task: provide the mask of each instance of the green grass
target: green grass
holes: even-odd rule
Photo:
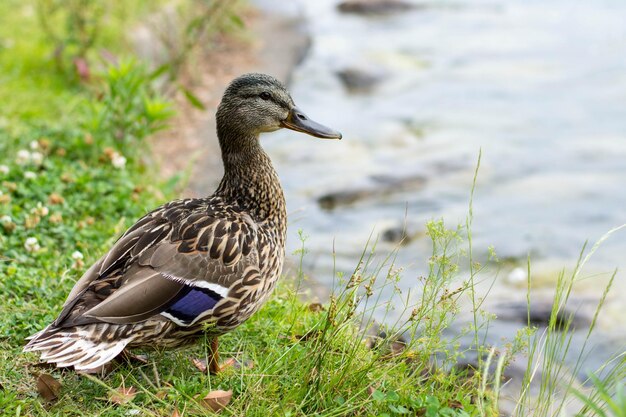
[[[438,243],[432,255],[439,260],[423,283],[428,290],[408,318],[386,329],[390,338],[377,341],[381,348],[371,350],[357,324],[373,325],[374,309],[389,309],[391,305],[378,298],[384,287],[392,285],[400,278],[391,263],[375,265],[371,252],[365,253],[359,267],[350,277],[338,278],[338,289],[325,311],[314,312],[296,296],[296,291],[283,284],[267,306],[240,329],[222,338],[222,354],[253,362],[254,368],[231,369],[214,378],[200,373],[190,359],[207,357],[206,342],[184,351],[152,354],[147,366],[123,366],[100,381],[68,371],[38,369],[36,355],[20,353],[25,337],[44,327],[58,315],[64,298],[86,267],[97,259],[132,221],[170,196],[149,185],[155,181],[139,160],[130,159],[125,169],[115,168],[107,151],[79,130],[70,127],[51,129],[30,127],[17,137],[3,133],[0,165],[6,165],[10,170],[0,178],[4,201],[0,207],[0,217],[6,216],[0,237],[2,289],[0,336],[0,406],[6,415],[125,415],[131,409],[147,414],[170,415],[175,407],[186,415],[201,414],[206,411],[194,398],[213,389],[233,389],[235,399],[223,414],[244,415],[400,415],[423,410],[428,416],[479,415],[475,402],[478,395],[489,397],[489,393],[479,392],[479,379],[453,370],[448,366],[433,367],[429,358],[436,352],[451,360],[456,354],[439,335],[453,317],[455,306],[452,298],[438,305],[453,275],[456,233],[445,230],[440,222],[431,224],[431,233]],[[49,406],[38,396],[33,373],[50,372],[63,386],[59,399]],[[129,405],[113,405],[107,400],[108,392],[122,385],[136,387],[140,392]],[[403,351],[391,357],[387,346],[398,333],[416,335]],[[28,163],[19,166],[17,154],[26,150],[43,154],[43,164]],[[30,252],[24,247],[29,238],[36,238],[40,249]],[[77,250],[85,256],[83,265],[72,256]],[[35,178],[24,180],[26,171],[34,172]]]
[[[47,31],[43,30],[39,17],[39,11],[42,4],[64,3],[57,0],[3,0],[0,4],[0,99],[2,106],[2,124],[9,126],[26,122],[36,123],[56,121],[70,117],[84,96],[85,90],[71,75],[71,69],[62,70],[57,67],[54,56],[55,42]],[[135,1],[131,2],[92,0],[87,2],[91,4],[107,4],[106,13],[102,14],[97,35],[93,47],[88,54],[94,67],[101,67],[103,62],[100,52],[104,49],[114,54],[127,53],[129,46],[122,32],[137,21],[138,17],[153,11],[163,1]],[[63,36],[67,11],[62,6],[57,13],[48,14],[49,24],[54,29],[53,36]],[[68,0],[66,4],[76,4],[75,8],[81,8],[79,0]]]
[[[0,408],[3,416],[40,415],[172,415],[176,409],[182,415],[207,415],[201,400],[210,390],[232,390],[233,398],[221,415],[280,416],[402,416],[451,417],[497,415],[497,399],[503,370],[514,355],[529,347],[529,371],[519,398],[519,417],[533,410],[537,416],[547,416],[568,396],[581,398],[584,415],[614,415],[623,402],[624,355],[618,353],[601,378],[594,378],[592,390],[576,390],[572,379],[557,387],[549,379],[564,376],[563,357],[569,346],[569,332],[552,325],[543,336],[527,328],[503,350],[484,345],[478,336],[493,318],[482,310],[482,301],[473,289],[495,256],[482,266],[474,261],[471,240],[471,209],[466,226],[448,230],[442,221],[432,221],[426,226],[433,243],[429,272],[415,281],[416,290],[404,293],[397,287],[402,273],[394,264],[394,253],[380,259],[374,242],[369,242],[353,272],[334,272],[333,294],[323,308],[301,301],[302,272],[284,278],[268,304],[245,324],[220,339],[222,359],[234,357],[244,366],[230,367],[216,377],[204,374],[192,362],[208,356],[206,340],[180,351],[148,352],[147,364],[120,364],[113,372],[101,377],[80,375],[70,370],[38,368],[36,355],[20,353],[26,337],[44,327],[56,317],[68,292],[83,272],[109,248],[115,239],[143,213],[174,197],[175,180],[158,178],[153,167],[144,165],[145,138],[162,126],[171,113],[166,101],[154,93],[145,70],[130,59],[104,72],[87,88],[57,68],[51,54],[51,44],[39,27],[31,3],[14,0],[0,3],[0,101],[4,104],[0,127],[0,316]],[[120,54],[127,51],[122,33],[137,17],[152,10],[145,2],[115,3],[97,44]],[[464,331],[474,336],[471,348],[485,358],[475,370],[458,369],[455,363],[468,352],[460,347],[459,336],[444,338],[443,333],[460,314],[471,314],[472,324]],[[37,373],[50,373],[63,386],[57,399],[48,404],[37,394]],[[571,279],[560,279],[553,317],[564,305],[578,276],[579,267]],[[124,405],[110,402],[110,394],[121,386],[135,388],[138,394]],[[528,387],[537,363],[544,368],[539,396],[531,396]],[[470,300],[471,311],[461,311],[462,300]]]

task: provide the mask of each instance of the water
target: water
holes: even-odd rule
[[[573,266],[585,241],[595,241],[611,228],[626,222],[626,2],[621,0],[481,1],[421,3],[430,7],[383,17],[366,17],[339,13],[332,0],[299,3],[313,39],[310,53],[294,74],[291,90],[296,103],[313,118],[344,133],[342,142],[317,141],[285,131],[263,139],[283,182],[290,212],[289,252],[301,246],[296,231],[302,228],[308,236],[306,266],[323,285],[332,283],[332,249],[336,250],[338,270],[352,270],[369,236],[407,223],[408,231],[418,237],[400,249],[397,263],[407,268],[401,286],[408,289],[425,269],[430,247],[422,225],[431,218],[444,218],[450,226],[465,222],[473,176],[480,149],[482,156],[474,202],[473,237],[479,258],[492,244],[500,257],[513,261],[497,278],[492,300],[519,300],[525,293],[506,279],[508,271],[530,254],[539,287],[551,288],[560,268]],[[615,267],[625,267],[626,231],[610,237],[587,266],[580,296],[598,298],[603,281]],[[355,203],[326,210],[320,207],[316,199],[330,192],[359,189],[381,189],[381,178],[417,178],[426,180],[395,192],[379,192]],[[626,329],[621,318],[626,311],[626,277],[620,272],[599,327],[612,335],[615,345],[626,343]],[[369,93],[349,93],[335,73],[347,67],[363,68],[382,76],[382,82]],[[393,243],[379,245],[379,251],[391,250]]]

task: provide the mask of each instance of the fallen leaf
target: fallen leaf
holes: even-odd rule
[[[229,358],[220,365],[222,366],[220,366],[222,369],[226,367],[234,367],[235,369],[239,369],[241,368],[241,364],[235,358],[231,357],[232,358]]]
[[[181,415],[178,410],[179,409],[174,409],[173,413],[172,413],[171,417],[181,417]]]
[[[370,396],[375,392],[373,391],[377,391],[375,390],[377,389],[372,386],[368,386],[368,387],[367,391]]]
[[[225,391],[221,390],[210,391],[201,401],[201,404],[206,408],[210,409],[215,412],[219,412],[227,406],[230,401],[232,397],[232,390]]]
[[[163,390],[156,392],[155,396],[157,399],[162,400],[167,396],[168,392],[164,390]]]
[[[320,312],[325,310],[322,304],[320,303],[310,303],[308,307],[311,312]]]
[[[238,370],[242,368],[253,369],[254,367],[254,362],[251,360],[245,360],[242,362],[239,360],[233,357],[231,357],[224,361],[220,366],[223,369],[227,367],[233,367],[233,368]]]
[[[61,383],[56,380],[55,378],[48,374],[42,374],[37,375],[37,388],[39,393],[43,399],[47,402],[53,401],[57,399],[61,389]]]
[[[137,389],[131,386],[127,388],[123,386],[121,386],[114,391],[115,392],[110,393],[109,397],[109,401],[118,405],[125,404],[133,400],[137,393]]]
[[[205,359],[193,358],[191,360],[193,364],[200,372],[205,373],[207,372],[207,363]]]

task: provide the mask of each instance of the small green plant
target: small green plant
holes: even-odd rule
[[[573,272],[569,275],[561,272],[557,281],[551,314],[547,328],[542,333],[529,333],[527,342],[529,346],[527,364],[521,391],[513,415],[522,417],[531,413],[536,416],[549,416],[564,413],[571,398],[571,393],[577,393],[575,385],[583,364],[583,359],[588,353],[598,318],[616,276],[616,271],[612,273],[596,306],[595,313],[585,333],[585,338],[576,356],[576,362],[570,367],[565,366],[566,358],[571,350],[572,340],[575,331],[572,327],[573,316],[563,313],[575,286],[581,278],[584,266],[605,240],[626,226],[622,225],[609,231],[597,241],[588,252],[584,246]],[[617,356],[617,360],[609,375],[623,379],[626,374],[626,363],[623,353]],[[596,416],[596,409],[588,407],[585,415]],[[539,394],[531,395],[531,385],[538,386]],[[527,290],[530,294],[530,279]],[[531,327],[530,318],[527,327]],[[530,278],[530,263],[528,269]],[[606,381],[612,381],[609,377]],[[528,307],[530,312],[530,301]]]
[[[386,417],[408,415],[406,416],[418,415],[426,417],[470,417],[467,411],[463,410],[458,402],[452,402],[452,406],[442,404],[440,399],[434,395],[411,396],[407,398],[403,398],[392,390],[385,392],[376,389],[372,394],[372,399],[383,407],[387,407],[387,410],[378,414],[378,417]]]
[[[97,139],[105,139],[111,134],[116,141],[131,144],[167,127],[166,121],[173,115],[173,110],[169,101],[163,98],[153,89],[152,84],[154,77],[150,75],[146,68],[135,60],[127,59],[108,67],[103,76],[103,92],[100,100],[91,102],[91,115],[86,127],[93,132]]]
[[[198,55],[193,53],[200,49],[206,50],[206,45],[211,43],[216,34],[225,32],[233,28],[240,29],[245,25],[239,16],[238,11],[240,1],[187,0],[179,3],[176,12],[176,24],[160,22],[154,25],[153,29],[164,47],[167,57],[162,68],[167,74],[170,82],[178,80],[185,64],[193,57]]]
[[[86,76],[86,55],[95,44],[100,32],[102,17],[106,9],[106,2],[99,0],[37,0],[37,10],[40,24],[48,38],[54,45],[54,56],[57,68],[66,73],[70,63],[73,65],[79,75]]]
[[[626,417],[626,387],[622,378],[612,373],[606,378],[601,379],[594,375],[590,375],[590,379],[593,384],[593,391],[590,395],[586,395],[581,391],[572,388],[572,394],[582,401],[584,405],[582,409],[577,415],[577,417],[584,417],[590,415],[594,415],[598,417]]]

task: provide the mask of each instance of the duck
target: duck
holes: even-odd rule
[[[209,371],[214,374],[220,371],[218,348],[218,337],[236,328],[253,315],[267,300],[281,274],[285,253],[287,222],[285,199],[279,178],[260,142],[260,135],[284,128],[324,139],[341,139],[341,133],[314,121],[297,107],[285,86],[275,78],[266,74],[252,73],[237,77],[226,88],[216,113],[217,132],[224,169],[223,176],[214,194],[203,198],[188,198],[171,201],[146,214],[127,230],[106,253],[85,272],[71,290],[57,318],[42,330],[28,338],[24,352],[39,352],[41,361],[85,371],[101,368],[126,350],[134,348],[179,348],[206,337],[210,340]]]

